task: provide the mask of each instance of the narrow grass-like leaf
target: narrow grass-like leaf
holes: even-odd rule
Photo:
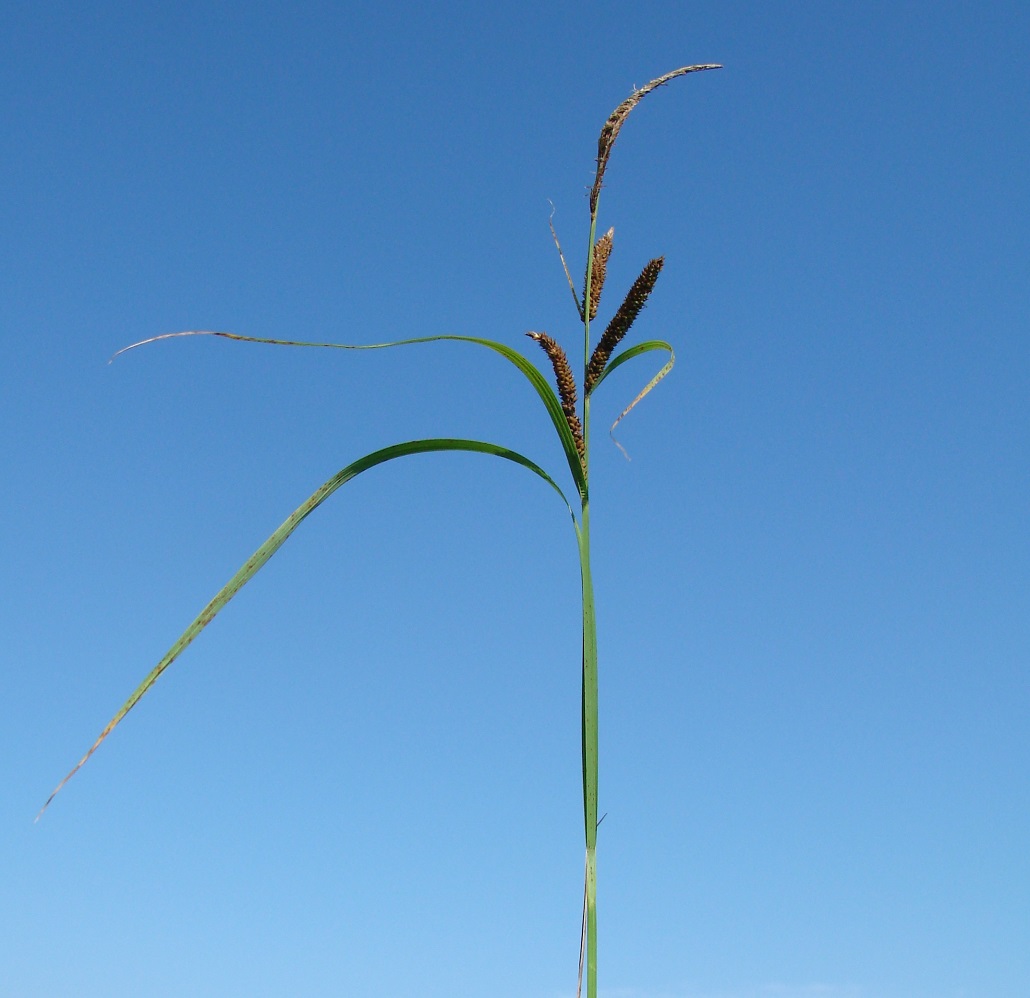
[[[673,367],[675,358],[672,346],[668,342],[657,340],[649,340],[636,345],[621,352],[610,359],[602,373],[593,386],[591,394],[595,393],[598,386],[617,368],[626,362],[642,354],[657,350],[668,351],[669,359],[656,377],[654,383],[663,378]],[[653,384],[645,390],[649,392]]]
[[[614,429],[622,420],[672,369],[675,361],[675,357],[671,346],[661,341],[649,341],[631,348],[618,356],[609,364],[609,370],[642,353],[658,349],[669,350],[669,359],[632,401],[620,414],[610,427],[609,432],[612,439],[621,450],[625,451],[614,437]]]
[[[581,496],[587,496],[587,479],[574,438],[555,390],[535,365],[519,352],[502,343],[484,338],[458,335],[434,335],[373,344],[349,344],[278,339],[249,336],[221,331],[193,330],[158,335],[127,346],[113,355],[112,360],[127,351],[161,340],[189,336],[214,336],[238,341],[282,346],[311,347],[350,350],[371,350],[442,341],[464,342],[483,346],[499,354],[516,366],[531,383],[543,402],[561,441],[573,479]]]
[[[566,261],[561,246],[553,221],[555,210],[552,202],[552,210],[549,219],[549,227],[572,295],[581,319],[583,318],[582,306]]]
[[[396,444],[373,452],[348,465],[327,481],[296,509],[258,549],[197,616],[109,722],[87,752],[54,790],[36,816],[37,821],[56,795],[89,759],[113,730],[148,691],[162,674],[239,591],[268,561],[303,521],[341,486],[365,471],[391,460],[415,454],[440,451],[467,451],[493,455],[521,465],[540,477],[556,491],[567,507],[575,525],[575,516],[567,499],[555,481],[533,461],[510,449],[484,441],[447,438],[433,438]]]
[[[609,428],[611,439],[628,459],[628,454],[614,436],[614,430],[618,423],[671,371],[675,361],[675,355],[670,344],[664,341],[653,340],[636,345],[622,352],[611,359],[593,387],[594,390],[614,370],[626,362],[644,353],[657,350],[668,351],[669,359],[644,388],[622,412]]]

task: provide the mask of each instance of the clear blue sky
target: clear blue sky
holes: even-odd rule
[[[560,476],[562,457],[535,395],[503,360],[461,344],[354,355],[194,339],[153,345],[106,364],[119,346],[190,327],[358,343],[442,332],[487,335],[545,359],[522,334],[542,328],[573,348],[576,317],[547,226],[549,212],[579,273],[598,128],[634,85],[689,62],[726,64],[650,95],[624,128],[609,168],[600,224],[616,228],[607,305],[654,255],[667,267],[632,336],[672,340],[678,366],[622,426],[630,463],[598,433],[592,460],[594,554],[601,641],[600,963],[603,998],[1023,998],[1030,993],[1030,66],[1026,3],[565,3],[173,4],[6,3],[0,31],[0,334],[3,338],[0,737],[0,994],[14,998],[291,996],[571,998],[575,985],[581,881],[578,570],[567,512],[537,479],[495,459],[458,455],[415,457],[374,471],[336,493],[185,654],[34,826],[37,807],[185,625],[287,513],[334,471],[375,447],[420,436],[475,436],[517,447]],[[594,406],[598,427],[610,422],[652,372],[646,360],[613,376]]]

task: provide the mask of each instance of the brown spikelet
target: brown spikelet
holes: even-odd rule
[[[622,304],[610,322],[592,354],[587,370],[585,384],[585,391],[588,395],[595,386],[615,348],[631,327],[639,312],[644,306],[655,284],[664,262],[664,257],[659,257],[648,262],[632,286]]]
[[[607,262],[611,252],[613,244],[614,229],[610,228],[603,236],[598,239],[593,248],[591,270],[591,281],[589,295],[585,292],[583,297],[585,301],[589,299],[589,317],[592,321],[596,316],[605,279]]]
[[[539,343],[550,359],[554,372],[561,405],[581,458],[585,457],[585,448],[582,425],[576,411],[577,391],[574,377],[565,352],[554,339],[545,333],[530,332],[526,335]]]
[[[597,169],[595,181],[590,194],[590,212],[592,217],[596,214],[597,203],[609,157],[617,135],[629,114],[645,95],[675,78],[693,72],[722,68],[719,64],[700,64],[677,69],[651,81],[643,87],[636,90],[612,112],[602,128],[598,144]]]

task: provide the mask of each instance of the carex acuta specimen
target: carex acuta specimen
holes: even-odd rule
[[[672,345],[662,340],[647,340],[618,352],[653,290],[663,265],[663,256],[647,261],[592,348],[591,323],[597,318],[614,243],[614,229],[596,237],[600,198],[614,145],[630,113],[646,95],[678,77],[721,67],[707,64],[683,67],[659,77],[631,93],[606,120],[599,137],[594,181],[589,193],[589,217],[585,273],[581,291],[577,290],[561,257],[583,332],[582,393],[567,353],[554,336],[543,332],[528,333],[546,353],[551,369],[549,379],[524,354],[500,342],[473,336],[433,335],[381,343],[360,345],[263,338],[227,332],[193,330],[156,336],[131,345],[127,350],[158,340],[197,335],[215,336],[239,342],[352,350],[379,349],[438,341],[462,342],[493,351],[509,361],[528,382],[547,411],[564,451],[575,498],[572,502],[556,479],[530,458],[500,444],[473,439],[427,438],[397,443],[361,457],[332,476],[294,510],[202,610],[110,720],[91,747],[45,802],[40,814],[163,673],[314,510],[346,482],[383,463],[415,454],[439,451],[461,451],[495,456],[518,464],[541,479],[559,496],[572,519],[580,561],[582,590],[581,729],[585,864],[583,916],[580,934],[578,995],[585,981],[587,998],[597,996],[596,846],[598,819],[598,667],[595,612],[590,563],[589,477],[591,397],[609,374],[627,361],[653,351],[668,355],[665,363],[623,411],[621,418],[673,367]]]

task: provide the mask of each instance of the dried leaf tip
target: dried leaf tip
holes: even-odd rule
[[[581,459],[585,456],[585,446],[582,426],[576,410],[577,398],[577,391],[574,377],[565,352],[552,337],[545,333],[529,332],[526,335],[538,342],[550,359],[554,373],[562,409]]]
[[[606,266],[613,247],[614,228],[610,228],[603,236],[598,239],[593,248],[592,257],[589,294],[585,292],[583,297],[585,301],[589,301],[589,317],[592,321],[596,316],[606,275]]]
[[[655,89],[678,77],[689,73],[722,68],[721,64],[698,64],[677,69],[651,81],[643,87],[636,90],[612,112],[602,128],[598,144],[597,169],[595,181],[590,194],[590,211],[592,217],[596,214],[598,200],[609,157],[617,135],[629,114],[642,98]]]
[[[585,382],[585,392],[589,394],[600,378],[615,348],[629,330],[653,289],[664,262],[664,257],[659,257],[648,262],[632,286],[598,343],[588,364]]]

